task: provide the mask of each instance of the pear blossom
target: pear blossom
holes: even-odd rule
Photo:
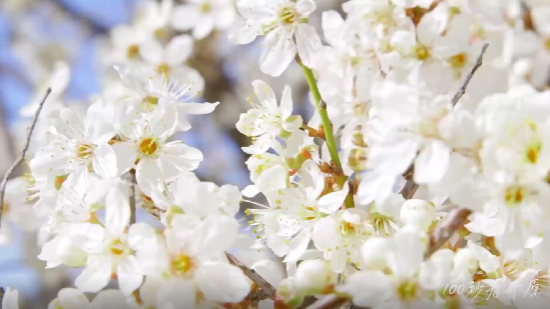
[[[251,103],[254,108],[249,110],[246,114],[241,114],[240,118],[236,125],[237,129],[242,133],[248,136],[251,136],[256,139],[252,146],[243,148],[243,151],[252,154],[259,154],[263,153],[269,149],[277,136],[285,134],[296,130],[300,128],[302,124],[302,120],[300,116],[292,116],[292,100],[290,87],[286,86],[283,92],[280,104],[277,104],[276,98],[271,87],[261,80],[257,80],[252,83],[259,104]]]
[[[229,27],[233,22],[236,16],[236,13],[233,2],[228,0],[194,0],[180,5],[175,8],[172,14],[172,25],[175,29],[184,31],[188,30],[192,30],[193,36],[199,40],[204,38],[210,34],[213,30],[223,30]]]
[[[140,289],[140,293],[149,293],[150,284],[160,285],[160,292],[156,299],[156,304],[161,307],[167,304],[175,306],[192,306],[202,301],[195,296],[200,291],[206,300],[221,302],[236,302],[245,297],[250,291],[250,283],[239,268],[228,263],[224,258],[223,251],[234,242],[238,226],[236,222],[232,223],[230,219],[223,216],[211,216],[203,220],[192,215],[180,214],[175,216],[171,223],[171,228],[164,230],[164,240],[154,245],[155,250],[151,251],[151,245],[146,242],[136,243],[138,247],[136,255],[142,264],[147,265],[144,269],[148,284]],[[153,239],[155,232],[148,228],[139,228],[144,232],[143,237]],[[213,286],[213,277],[217,278],[218,287]]]
[[[172,79],[189,85],[189,92],[194,93],[202,91],[204,87],[204,81],[197,71],[184,64],[190,57],[193,51],[193,41],[191,37],[187,35],[180,35],[172,38],[170,42],[164,47],[156,40],[152,40],[146,44],[142,45],[140,52],[145,62],[161,74],[166,76],[168,80]],[[152,77],[148,76],[149,80]]]
[[[62,308],[66,309],[89,308],[97,309],[102,308],[130,308],[132,307],[127,303],[126,298],[119,290],[113,289],[107,289],[98,293],[91,302],[88,299],[84,293],[77,289],[73,288],[63,288],[58,293],[58,297],[49,302],[48,309],[57,309]]]
[[[182,131],[190,130],[191,126],[186,115],[193,114],[207,114],[212,112],[219,103],[206,103],[184,102],[191,100],[197,92],[202,90],[202,78],[196,75],[195,71],[189,71],[189,79],[183,83],[175,79],[169,78],[162,70],[150,68],[146,66],[132,67],[124,67],[114,66],[120,76],[122,82],[135,93],[126,98],[123,108],[127,105],[139,105],[142,112],[149,112],[155,109],[161,98],[171,105],[175,105],[178,115],[178,121],[177,128]]]
[[[358,306],[373,308],[383,308],[387,306],[394,306],[398,308],[422,307],[427,308],[439,308],[438,304],[429,298],[429,292],[444,288],[447,283],[445,277],[450,277],[452,269],[452,252],[440,251],[438,255],[433,257],[427,262],[422,262],[423,245],[419,237],[413,233],[407,232],[397,233],[393,238],[385,240],[387,244],[385,252],[385,267],[389,268],[391,275],[386,274],[379,268],[380,264],[366,264],[364,270],[352,274],[347,282],[339,288],[340,292],[350,294],[353,298],[353,303]],[[365,245],[375,239],[371,237]],[[437,265],[437,269],[432,267]]]
[[[308,0],[287,0],[283,1],[277,0],[265,0],[259,5],[256,1],[246,0],[238,0],[237,5],[238,11],[246,20],[235,25],[230,35],[230,39],[237,44],[247,44],[253,41],[258,35],[265,35],[264,47],[260,59],[260,67],[263,72],[272,76],[280,76],[292,61],[297,53],[304,65],[311,67],[315,60],[315,53],[321,46],[320,38],[313,27],[304,22],[316,8],[315,2]]]
[[[107,143],[115,136],[116,131],[113,125],[114,111],[106,103],[99,101],[90,106],[85,117],[80,116],[76,110],[66,108],[59,110],[52,111],[47,118],[51,126],[52,141],[43,147],[30,162],[31,171],[38,176],[42,175],[63,176],[73,173],[80,174],[98,170],[109,169],[116,175],[116,158],[112,149]]]
[[[81,229],[89,229],[86,240],[79,245],[87,255],[86,267],[76,280],[75,284],[78,289],[85,292],[98,292],[107,285],[113,273],[117,276],[120,289],[127,297],[141,285],[143,278],[143,271],[133,253],[136,241],[142,237],[140,230],[132,229],[126,233],[130,218],[130,211],[129,202],[123,191],[115,190],[110,192],[106,199],[106,217],[105,228],[97,224],[80,223]]]
[[[178,118],[175,105],[171,105],[166,99],[161,98],[156,109],[145,118],[139,114],[140,106],[136,104],[128,106],[122,119],[121,131],[128,140],[115,143],[113,147],[119,162],[119,172],[124,173],[133,168],[136,170],[136,179],[141,190],[148,196],[159,181],[167,181],[175,178],[180,171],[190,171],[196,169],[203,157],[202,153],[197,149],[186,145],[179,141],[168,142],[167,138],[175,132]]]

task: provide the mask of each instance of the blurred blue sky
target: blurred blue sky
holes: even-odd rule
[[[11,128],[18,116],[19,110],[30,101],[32,93],[32,85],[28,80],[22,63],[10,49],[13,30],[10,21],[10,17],[0,9],[0,99],[5,121]],[[227,133],[219,128],[209,116],[202,116],[199,121],[194,121],[194,126],[200,127],[202,136],[198,136],[198,130],[192,130],[184,134],[184,141],[188,144],[202,150],[205,155],[205,160],[217,164],[223,164],[224,173],[219,182],[237,185],[242,189],[249,183],[248,172],[239,165],[233,163],[242,161],[243,154],[235,142],[231,139]],[[128,22],[131,18],[133,9],[137,0],[38,0],[40,1],[57,1],[77,15],[83,15],[100,28],[107,29],[117,24]],[[39,292],[36,274],[33,270],[24,266],[21,262],[23,258],[22,237],[21,233],[16,233],[14,245],[6,247],[0,247],[0,286],[10,286],[19,290],[26,298],[37,296]],[[100,90],[94,63],[96,52],[97,35],[93,35],[78,45],[76,57],[71,64],[71,80],[66,93],[67,100],[82,100]],[[75,36],[75,29],[69,25],[62,27],[57,26],[54,33],[49,25],[48,16],[35,15],[36,21],[44,32],[39,34],[41,40],[59,40],[71,42]],[[197,172],[200,176],[204,171],[205,162]]]

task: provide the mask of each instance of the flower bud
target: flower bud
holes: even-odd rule
[[[410,199],[404,203],[400,212],[400,218],[406,225],[410,225],[422,231],[426,231],[433,221],[436,220],[437,215],[436,214],[435,207],[428,202],[423,200],[417,199]]]
[[[297,288],[301,291],[303,291],[309,294],[317,294],[333,283],[333,274],[329,265],[326,261],[317,259],[315,260],[308,260],[304,261],[299,264],[295,275]]]

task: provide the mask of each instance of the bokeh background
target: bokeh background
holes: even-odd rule
[[[109,87],[104,64],[106,55],[102,51],[105,45],[109,43],[111,30],[115,27],[129,23],[144,10],[147,1],[133,0],[0,0],[0,176],[4,174],[24,145],[26,130],[32,119],[36,103],[44,94],[46,87],[54,87],[53,91],[59,94],[59,100],[65,105],[85,106]],[[194,128],[179,137],[186,143],[202,150],[206,158],[196,172],[202,179],[220,184],[232,184],[243,188],[250,183],[249,174],[244,164],[247,156],[239,149],[250,141],[234,128],[240,114],[250,106],[246,99],[252,96],[251,82],[260,78],[272,86],[279,96],[285,84],[292,86],[295,105],[294,112],[308,118],[312,114],[312,106],[308,102],[308,88],[299,66],[291,67],[280,78],[273,78],[261,73],[258,66],[259,48],[256,42],[243,47],[229,43],[225,32],[215,31],[205,38],[195,42],[194,51],[186,64],[199,71],[205,81],[205,88],[198,101],[222,102],[213,114],[197,116],[191,120]],[[10,286],[20,291],[24,300],[22,308],[46,308],[49,301],[55,297],[59,289],[72,284],[75,273],[63,268],[44,270],[45,263],[37,259],[38,252],[36,233],[26,233],[11,225],[12,243],[0,246],[0,286]],[[319,10],[338,9],[342,1],[337,0],[318,1]],[[320,16],[313,16],[310,21],[318,26]],[[17,176],[25,172],[24,167],[17,171]],[[186,1],[174,0],[174,5]],[[68,77],[68,84],[62,81]]]

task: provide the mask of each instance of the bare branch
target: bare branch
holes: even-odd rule
[[[32,123],[28,133],[25,146],[18,158],[13,163],[4,176],[1,186],[0,197],[0,228],[1,226],[1,219],[4,203],[5,191],[8,179],[14,171],[19,164],[25,160],[25,155],[28,150],[33,132],[44,104],[51,92],[51,88],[48,88],[45,95],[39,105],[36,112]]]
[[[257,286],[261,288],[266,298],[270,299],[275,300],[276,292],[276,288],[274,287],[257,273],[255,270],[249,268],[233,255],[227,252],[226,253],[228,258],[231,263],[241,269],[248,278],[254,282]]]
[[[438,226],[433,231],[430,236],[429,243],[429,247],[424,255],[424,259],[428,259],[434,253],[461,227],[464,225],[469,215],[472,213],[471,210],[464,208],[455,208],[448,214],[443,222]]]
[[[489,45],[488,43],[485,43],[482,48],[481,52],[474,66],[470,72],[468,74],[463,84],[453,98],[451,102],[454,107],[460,99],[465,93],[467,87],[476,71],[480,68],[483,63],[483,57]]]
[[[345,303],[349,301],[349,299],[337,296],[338,295],[332,294],[322,298],[306,308],[309,309],[327,309],[338,308],[345,304]]]
[[[407,199],[412,199],[414,195],[419,187],[418,183],[417,185],[413,180],[407,180],[405,186],[401,192],[404,198],[404,199],[409,200]]]

